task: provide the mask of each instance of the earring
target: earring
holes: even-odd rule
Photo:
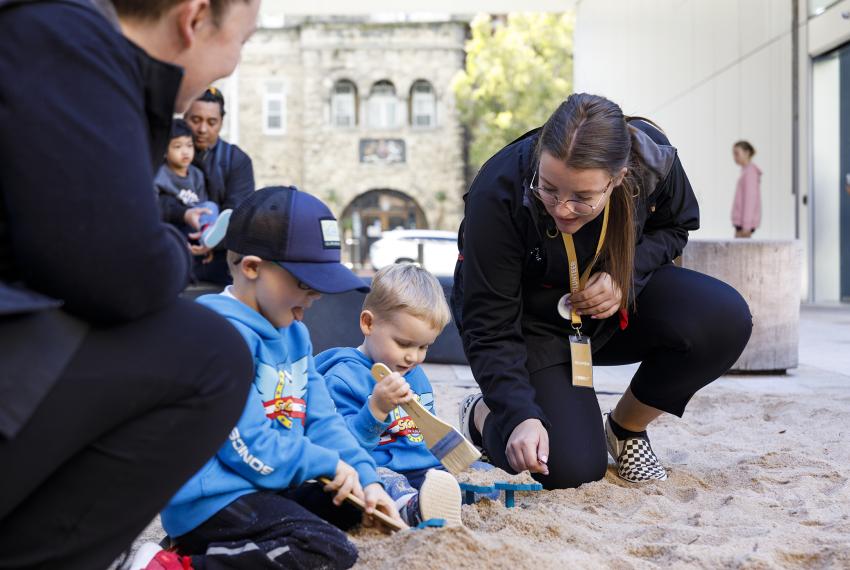
[[[558,232],[557,228],[551,228],[551,230],[547,227],[546,234],[548,238],[553,239],[557,237],[559,232]]]

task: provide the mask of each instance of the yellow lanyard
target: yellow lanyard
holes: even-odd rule
[[[608,222],[610,201],[605,205],[603,217],[603,223],[596,251],[593,260],[579,278],[578,258],[576,252],[573,238],[571,234],[562,233],[562,237],[568,259],[569,277],[569,282],[571,294],[574,294],[584,289],[592,269],[598,259],[605,240]],[[574,329],[580,333],[580,329],[582,325],[581,317],[573,310],[571,313],[571,322]]]

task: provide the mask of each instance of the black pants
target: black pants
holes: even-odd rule
[[[630,315],[628,329],[616,333],[594,356],[594,365],[619,365],[642,362],[630,384],[634,396],[644,404],[681,417],[690,398],[699,390],[727,371],[739,357],[748,342],[752,327],[752,318],[746,303],[739,293],[723,282],[702,274],[670,265],[657,270],[637,299],[637,313]],[[530,379],[536,393],[535,398],[551,424],[548,434],[550,445],[548,476],[534,475],[547,488],[571,488],[603,478],[607,465],[606,448],[600,409],[594,390],[572,386],[570,362],[532,372]],[[483,427],[484,448],[495,465],[511,472],[505,453],[507,443],[490,416]]]
[[[185,481],[220,447],[241,413],[252,377],[252,360],[242,337],[223,318],[193,302],[178,300],[163,311],[128,324],[106,328],[92,328],[55,386],[14,440],[0,440],[0,568],[51,568],[93,570],[105,568],[127,547]]]
[[[244,495],[220,511],[197,528],[175,540],[179,553],[192,556],[192,567],[199,570],[250,569],[348,569],[357,561],[357,550],[340,529],[347,530],[362,520],[360,513],[347,504],[337,507],[332,504],[332,495],[323,492],[321,484],[307,484],[295,489],[278,492],[265,491]]]

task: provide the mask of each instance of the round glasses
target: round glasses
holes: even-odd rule
[[[529,187],[534,196],[546,206],[553,208],[562,205],[575,215],[585,216],[593,214],[602,203],[613,181],[613,177],[609,180],[595,204],[591,204],[587,201],[570,199],[571,200],[560,200],[555,192],[546,189],[541,186],[536,186],[534,181],[538,178],[539,168],[535,173],[529,185]]]

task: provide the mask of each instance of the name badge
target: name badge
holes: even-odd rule
[[[572,375],[572,385],[578,387],[582,387],[593,388],[593,373],[591,347],[590,338],[587,336],[582,336],[570,335],[569,340],[571,353]]]

